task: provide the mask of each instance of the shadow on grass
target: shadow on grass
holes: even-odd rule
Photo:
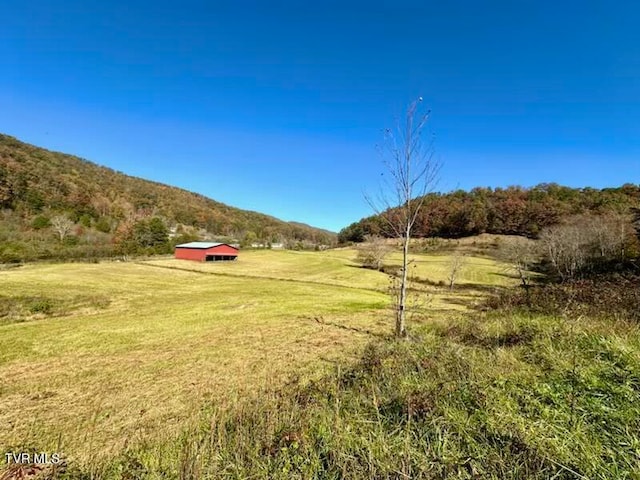
[[[459,305],[463,306],[470,309],[475,309],[479,303],[479,299],[475,297],[471,298],[467,297],[446,297],[442,299],[450,304]]]
[[[466,292],[478,292],[495,294],[508,289],[509,287],[497,285],[490,285],[479,283],[461,283],[453,285],[455,286],[451,289],[442,281],[438,282],[430,280],[426,278],[415,277],[411,279],[411,281],[422,285],[433,286],[452,293],[461,291]]]
[[[517,280],[520,280],[520,278],[517,274],[502,272],[493,272],[492,275],[505,278]]]
[[[243,273],[237,273],[213,271],[205,271],[187,268],[165,265],[160,265],[142,262],[132,262],[134,264],[147,267],[172,270],[186,272],[199,275],[212,275],[216,276],[240,278],[268,280],[303,284],[320,285],[346,289],[379,292],[385,292],[379,289],[325,282],[291,278],[286,278],[263,275],[251,275]]]
[[[411,288],[410,285],[411,283],[434,287],[451,292],[460,291],[471,291],[496,294],[506,290],[511,287],[496,285],[489,285],[481,283],[465,283],[455,284],[453,290],[449,289],[445,281],[434,281],[427,278],[417,277],[409,277],[409,290],[420,291],[419,289]],[[351,268],[378,271],[392,277],[399,278],[399,273],[401,269],[401,265],[386,265],[379,270],[359,265],[345,265]],[[510,274],[494,273],[493,275],[511,279],[519,279],[519,277]]]
[[[327,326],[338,328],[344,330],[368,335],[374,337],[378,338],[385,339],[389,338],[389,335],[373,331],[369,329],[349,326],[342,324],[330,321],[326,321],[322,316],[302,316],[298,318],[306,320],[313,321],[319,324],[323,328]]]

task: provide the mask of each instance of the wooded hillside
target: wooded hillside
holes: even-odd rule
[[[260,213],[238,209],[182,189],[130,176],[70,155],[50,151],[24,143],[12,137],[0,134],[0,205],[2,225],[0,229],[0,261],[5,261],[63,256],[104,256],[112,253],[170,251],[169,233],[174,231],[176,238],[189,239],[205,236],[218,236],[241,242],[283,242],[295,245],[331,244],[335,237],[333,233],[299,223],[287,222]]]
[[[414,236],[419,237],[436,237],[456,238],[484,233],[521,235],[535,238],[543,228],[560,223],[571,216],[589,214],[624,214],[640,206],[640,186],[629,183],[617,188],[596,189],[592,188],[571,188],[552,183],[528,188],[514,186],[503,189],[475,188],[469,192],[461,190],[446,194],[434,193],[428,195],[414,228]],[[350,225],[339,232],[339,240],[361,242],[366,234],[392,236],[386,227],[387,222],[380,216],[370,216]],[[393,216],[392,210],[383,214]]]

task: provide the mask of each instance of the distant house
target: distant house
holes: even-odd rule
[[[284,244],[282,243],[266,243],[268,244],[262,243],[252,243],[250,246],[253,248],[263,248],[280,249],[284,249]]]
[[[179,259],[199,261],[221,261],[236,260],[238,255],[239,249],[231,245],[223,243],[207,242],[191,242],[175,246],[175,258]]]

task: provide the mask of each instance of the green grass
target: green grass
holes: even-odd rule
[[[6,314],[0,322],[0,424],[9,426],[0,430],[0,445],[33,445],[43,449],[61,448],[81,464],[96,458],[113,456],[129,444],[172,436],[210,399],[231,403],[264,384],[277,385],[296,373],[315,377],[339,359],[353,355],[371,338],[391,331],[387,274],[359,268],[352,260],[357,255],[353,249],[320,252],[244,251],[237,262],[205,264],[170,259],[133,263],[30,265],[0,272]],[[464,309],[451,301],[450,294],[430,287],[430,312]],[[426,274],[430,268],[425,256],[419,266]],[[470,298],[478,293],[465,292]]]
[[[202,263],[164,259],[94,264],[31,265],[0,272],[3,298],[9,306],[0,324],[0,425],[0,445],[4,450],[31,447],[41,451],[64,451],[70,463],[111,477],[141,466],[156,474],[179,462],[176,456],[202,434],[202,422],[212,427],[212,411],[226,427],[246,433],[253,428],[234,416],[240,413],[265,428],[265,435],[284,435],[270,430],[281,423],[280,414],[300,415],[299,411],[288,411],[287,395],[298,392],[298,382],[344,382],[331,376],[337,365],[349,365],[368,343],[392,332],[388,275],[358,267],[354,248],[321,252],[245,251],[236,262]],[[470,256],[453,291],[433,285],[446,279],[450,257],[443,255],[412,255],[412,275],[417,278],[411,294],[420,306],[409,322],[413,331],[427,328],[427,344],[440,341],[439,329],[444,329],[486,296],[486,290],[515,284],[500,264],[486,258]],[[229,450],[209,450],[200,457],[217,466],[224,459],[234,466],[237,478],[255,474],[245,462],[251,459],[267,477],[290,470],[271,470],[279,463],[260,464],[262,454],[246,452],[236,445],[241,461]],[[396,447],[377,443],[390,434],[386,430],[362,431],[374,420],[354,410],[351,437],[343,439],[347,446],[375,440],[368,455],[379,456],[382,463]],[[284,401],[285,412],[271,412],[272,402]],[[265,425],[252,416],[263,414],[275,423]],[[400,260],[395,253],[386,261],[391,267]],[[485,362],[487,358],[478,352],[472,361]],[[341,414],[330,421],[351,422]],[[247,448],[259,448],[243,437]],[[241,438],[226,437],[234,446]],[[212,471],[202,463],[196,468]],[[325,410],[314,413],[324,418]]]
[[[372,270],[362,269],[356,261],[357,252],[352,247],[321,252],[272,251],[260,250],[243,252],[237,262],[220,262],[214,263],[186,262],[174,259],[154,260],[145,263],[152,265],[194,270],[209,273],[300,281],[386,291],[388,284],[388,278]],[[504,266],[492,259],[477,257],[469,257],[461,271],[458,283],[462,285],[497,286],[513,285],[514,281],[504,274]],[[410,258],[412,275],[432,282],[445,281],[450,271],[451,255],[429,255],[411,254]],[[395,251],[385,259],[385,264],[390,266],[401,265],[401,254]]]
[[[570,321],[565,318],[507,314],[501,312],[449,320],[447,324],[426,325],[413,332],[419,336],[411,342],[372,341],[358,362],[313,381],[302,381],[224,409],[214,403],[202,412],[200,424],[187,429],[182,436],[167,443],[142,446],[113,461],[104,474],[108,476],[138,468],[152,476],[178,477],[187,473],[199,478],[343,478],[568,479],[640,479],[640,331],[637,324],[599,320]]]
[[[621,479],[640,479],[640,329],[637,323],[624,319],[622,313],[595,316],[529,313],[503,295],[508,307],[488,312],[471,309],[488,294],[516,284],[502,265],[488,258],[470,255],[453,292],[436,284],[447,279],[450,255],[412,255],[412,300],[419,301],[410,319],[411,341],[392,341],[387,274],[357,267],[353,248],[323,252],[247,251],[236,262],[205,264],[165,259],[133,263],[34,265],[0,272],[3,289],[0,329],[0,426],[0,446],[5,450],[64,451],[69,469],[59,478],[164,478],[261,479],[284,478]],[[391,270],[400,261],[397,252],[386,261]]]
[[[28,267],[2,278],[6,293],[44,294],[51,298],[62,298],[76,292],[109,296],[114,304],[105,310],[4,326],[0,342],[0,422],[13,428],[1,430],[0,441],[3,445],[40,443],[50,446],[62,431],[65,450],[84,450],[88,436],[103,449],[115,448],[140,429],[154,430],[180,424],[205,397],[230,395],[268,377],[286,375],[325,355],[331,358],[343,349],[352,350],[367,334],[318,324],[311,317],[325,316],[342,327],[369,328],[374,324],[371,313],[385,306],[385,296],[376,292],[256,279],[213,278],[179,271],[166,272],[143,266],[126,264],[66,265]]]
[[[64,451],[70,468],[61,478],[489,478],[640,479],[640,333],[637,323],[613,319],[532,314],[513,309],[482,313],[471,308],[493,291],[516,284],[500,263],[471,254],[453,291],[436,286],[447,278],[450,255],[412,255],[412,300],[419,301],[410,318],[411,342],[390,342],[389,275],[357,267],[353,248],[321,252],[246,251],[237,262],[205,264],[167,259],[130,263],[34,265],[0,272],[3,306],[0,327],[0,425],[0,446],[5,450]],[[397,252],[386,261],[391,270],[400,261]]]
[[[135,445],[92,472],[103,478],[194,478],[273,479],[306,478],[545,479],[639,479],[640,475],[640,335],[638,325],[619,321],[579,319],[494,312],[487,314],[465,315],[414,329],[414,339],[408,343],[376,339],[368,345],[358,362],[341,363],[318,379],[303,378],[279,388],[264,387],[233,405],[213,401],[205,403],[199,416],[177,436]]]
[[[377,272],[360,268],[353,260],[357,253],[352,249],[345,249],[320,252],[258,250],[242,252],[238,260],[233,262],[188,262],[173,259],[153,260],[145,263],[152,265],[192,270],[202,272],[228,275],[233,276],[284,280],[325,284],[331,286],[339,286],[384,291],[387,285],[386,277]]]

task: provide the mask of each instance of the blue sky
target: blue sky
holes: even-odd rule
[[[252,2],[170,1],[4,0],[0,34],[0,131],[37,145],[74,154],[124,172],[190,189],[231,205],[336,230],[371,213],[362,191],[376,191],[383,166],[376,149],[383,129],[392,126],[411,100],[421,95],[433,113],[430,126],[442,168],[438,190],[484,186],[532,185],[542,182],[601,187],[640,182],[640,4],[636,2],[545,1],[355,2]]]

